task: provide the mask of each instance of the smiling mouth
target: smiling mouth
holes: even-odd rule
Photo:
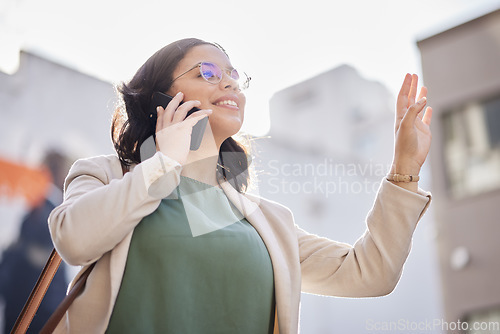
[[[238,107],[237,103],[235,101],[229,100],[226,100],[218,102],[214,105],[221,106],[226,105],[231,106]]]

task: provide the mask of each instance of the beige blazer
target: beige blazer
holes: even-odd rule
[[[297,226],[289,209],[275,202],[247,194],[238,193],[227,181],[221,185],[228,198],[241,212],[260,234],[269,252],[274,269],[277,318],[275,332],[283,334],[298,333],[300,296],[302,292],[332,296],[357,297],[381,296],[390,293],[396,285],[402,272],[403,265],[410,251],[412,235],[417,223],[429,206],[430,194],[419,190],[418,194],[403,189],[383,179],[373,206],[366,218],[367,230],[353,246],[307,233]],[[161,200],[172,192],[178,184],[182,167],[175,161],[158,152],[153,157],[133,167],[130,172],[123,175],[118,158],[112,155],[79,160],[73,165],[65,181],[64,202],[53,210],[49,218],[49,226],[56,249],[68,264],[83,266],[81,273],[90,264],[97,261],[83,292],[73,303],[56,329],[56,333],[102,333],[106,330],[121,283],[133,230],[143,217],[155,211]]]

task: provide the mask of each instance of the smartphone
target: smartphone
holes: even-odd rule
[[[200,146],[205,130],[208,120],[207,116],[196,123],[193,127],[192,133],[191,135],[190,150],[197,150]],[[163,106],[161,107],[166,108],[168,104],[173,98],[172,96],[159,92],[152,93],[153,94],[150,106],[150,110],[152,117],[154,121],[154,126],[156,127],[157,112],[156,110],[158,106]],[[197,111],[201,109],[195,107],[188,111],[186,117]]]

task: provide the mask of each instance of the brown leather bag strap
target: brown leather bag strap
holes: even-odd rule
[[[52,280],[57,271],[62,259],[54,248],[50,255],[45,266],[42,271],[37,281],[14,326],[10,332],[16,334],[19,333],[25,333],[29,327],[30,324],[37,311]]]
[[[95,265],[94,261],[77,280],[66,297],[63,300],[52,314],[45,324],[43,328],[41,329],[40,334],[49,334],[53,332],[59,323],[74,300],[82,291],[86,284],[87,279]]]
[[[16,321],[14,326],[11,331],[11,334],[26,333],[48,289],[57,271],[62,260],[60,256],[55,249],[53,249],[46,264],[41,273],[28,299]],[[80,294],[86,283],[87,279],[95,265],[93,262],[78,279],[69,292],[47,321],[40,333],[43,334],[52,333],[76,297]],[[124,175],[128,172],[129,167],[122,164],[122,171]]]
[[[57,271],[62,259],[54,248],[44,268],[14,326],[11,331],[11,334],[25,333],[29,327],[33,318],[35,315],[53,278]],[[96,263],[92,263],[79,278],[48,320],[40,332],[44,334],[52,333],[76,297],[80,294],[86,283],[87,279]]]

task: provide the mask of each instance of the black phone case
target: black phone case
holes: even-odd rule
[[[208,120],[207,116],[196,123],[193,127],[192,133],[191,135],[190,150],[197,150],[200,146]],[[153,93],[150,107],[154,125],[156,127],[157,112],[156,109],[159,105],[166,109],[166,107],[173,97],[163,93],[159,92]],[[195,107],[188,111],[186,117],[197,111],[201,109]]]

